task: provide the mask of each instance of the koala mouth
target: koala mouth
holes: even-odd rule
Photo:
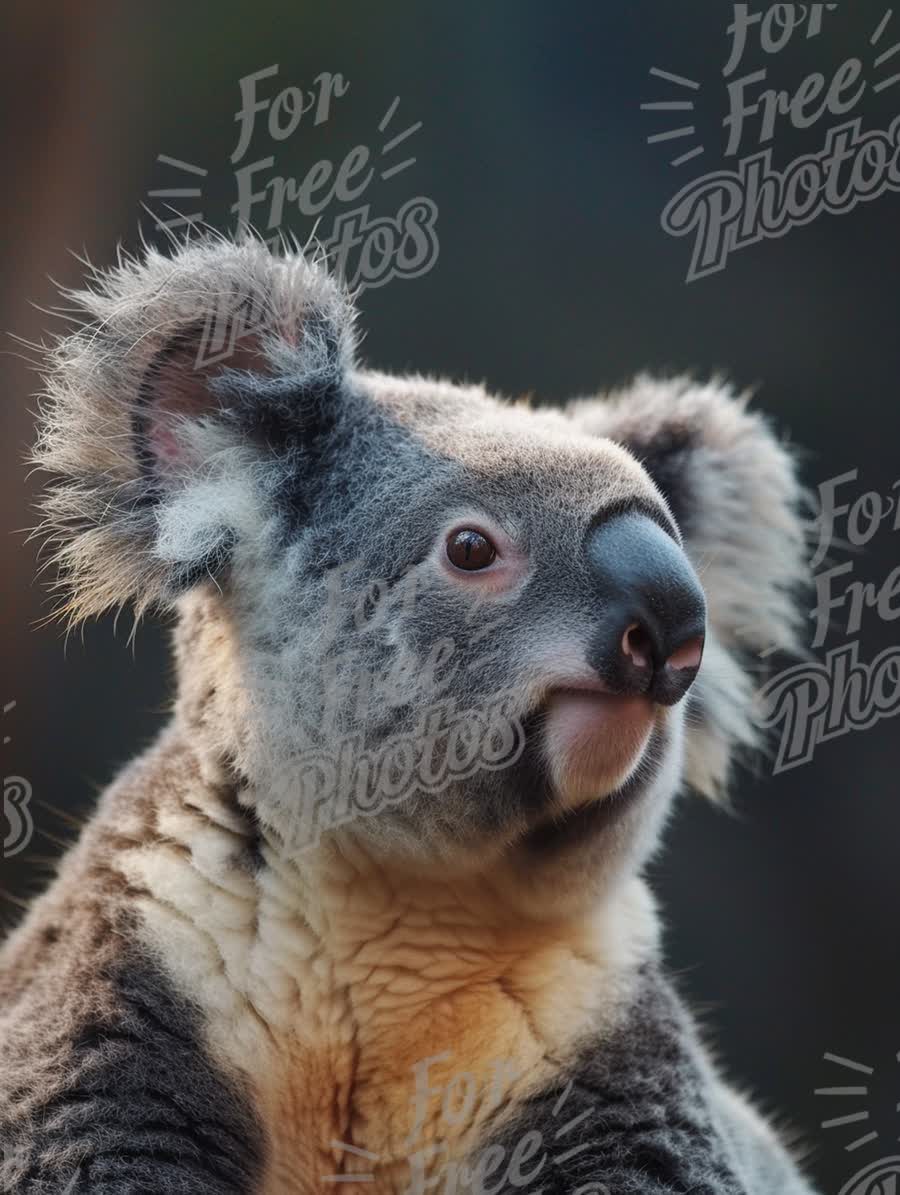
[[[561,812],[555,811],[532,827],[522,840],[524,846],[530,851],[543,857],[570,848],[579,848],[592,837],[613,827],[634,805],[655,781],[665,756],[667,735],[664,727],[657,723],[651,731],[648,741],[640,756],[641,767],[633,767],[624,782],[607,793],[600,799],[580,802]]]
[[[653,701],[647,694],[626,694],[616,692],[601,680],[570,680],[548,688],[544,701],[551,711],[565,709],[584,718],[586,724],[585,729],[602,730],[605,724],[635,719],[642,720],[653,717]]]
[[[576,805],[608,794],[625,783],[642,758],[658,716],[654,703],[645,695],[625,695],[613,693],[599,681],[576,681],[553,686],[546,695],[543,746],[556,791],[566,805]]]

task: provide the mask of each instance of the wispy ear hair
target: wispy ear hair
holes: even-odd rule
[[[89,289],[67,293],[81,319],[76,331],[59,338],[46,354],[38,440],[31,459],[54,476],[42,501],[42,533],[49,543],[66,598],[59,612],[74,621],[133,600],[138,616],[152,604],[167,604],[196,577],[222,571],[240,530],[242,502],[246,508],[248,431],[274,421],[300,427],[311,406],[320,409],[338,401],[354,361],[354,311],[343,289],[319,264],[298,254],[276,258],[262,242],[246,236],[237,243],[211,236],[178,247],[170,257],[149,249],[141,258],[122,257],[114,269],[94,272]]]

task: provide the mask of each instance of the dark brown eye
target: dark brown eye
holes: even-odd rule
[[[454,534],[448,542],[447,549],[447,557],[453,565],[461,570],[476,571],[488,567],[495,559],[497,554],[494,546],[484,535],[473,529],[463,529]]]

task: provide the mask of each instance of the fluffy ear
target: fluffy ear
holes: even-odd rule
[[[299,256],[274,257],[263,244],[249,238],[237,244],[211,239],[181,247],[171,258],[150,251],[143,260],[121,260],[117,268],[94,274],[92,289],[70,295],[77,307],[79,330],[58,340],[47,354],[35,463],[56,476],[42,502],[44,524],[68,599],[63,611],[76,620],[133,600],[139,615],[149,604],[167,604],[202,577],[223,575],[235,543],[262,517],[262,492],[280,463],[301,450],[315,427],[336,416],[353,358],[353,312],[345,295],[321,268]]]
[[[757,745],[757,728],[753,700],[759,673],[773,650],[796,650],[799,625],[798,597],[808,577],[804,499],[793,461],[760,414],[747,410],[747,397],[737,397],[722,383],[699,385],[685,379],[662,382],[640,377],[631,388],[603,399],[574,402],[568,410],[574,422],[585,432],[610,438],[629,448],[650,474],[670,506],[707,594],[709,621],[704,663],[692,694],[687,751],[687,780],[692,786],[713,796],[723,789],[736,747]]]

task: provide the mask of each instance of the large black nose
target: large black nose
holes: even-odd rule
[[[704,597],[698,578],[682,549],[665,530],[645,514],[627,513],[613,517],[592,529],[586,541],[586,550],[596,582],[600,625],[590,647],[589,662],[615,693],[645,694],[657,702],[672,705],[684,696],[697,674],[703,650],[706,611]]]

